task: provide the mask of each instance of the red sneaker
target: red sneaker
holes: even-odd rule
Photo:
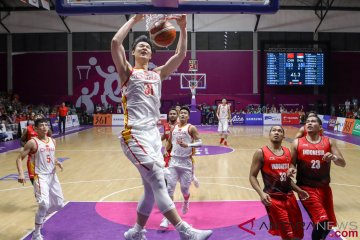
[[[220,140],[220,144],[222,144],[224,142],[224,138],[221,138]]]
[[[224,141],[224,146],[228,146],[227,141]]]

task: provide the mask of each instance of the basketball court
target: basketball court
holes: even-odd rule
[[[164,101],[173,104],[171,96],[184,90],[181,94],[191,106],[191,123],[198,126],[203,145],[195,153],[196,175],[200,182],[200,188],[191,187],[190,210],[186,215],[181,214],[182,195],[178,186],[175,193],[175,203],[181,217],[195,228],[213,230],[212,240],[278,239],[268,233],[270,226],[266,211],[249,182],[249,173],[253,155],[256,150],[269,143],[268,135],[271,126],[253,126],[249,125],[231,126],[228,142],[229,146],[220,145],[216,125],[201,125],[201,113],[196,110],[196,99],[198,92],[205,93],[211,83],[210,78],[230,83],[223,86],[234,95],[233,103],[249,104],[255,102],[267,103],[275,99],[271,94],[276,95],[281,89],[268,94],[270,86],[259,80],[263,70],[258,68],[258,63],[262,61],[259,46],[264,45],[271,50],[278,43],[271,40],[258,41],[257,28],[262,15],[263,30],[267,31],[267,14],[275,14],[279,9],[279,0],[192,1],[162,0],[134,0],[130,1],[116,0],[53,0],[50,5],[56,9],[56,18],[60,18],[68,33],[72,33],[65,20],[75,25],[82,31],[80,16],[94,16],[87,24],[99,23],[98,29],[110,32],[125,23],[133,13],[146,14],[158,13],[152,17],[148,15],[142,26],[137,26],[129,33],[129,42],[134,41],[135,32],[147,32],[157,20],[172,19],[172,14],[188,14],[189,53],[180,70],[169,77],[176,78],[177,85],[163,95]],[[116,126],[81,126],[60,136],[56,134],[56,155],[63,164],[64,171],[58,173],[66,202],[64,208],[48,217],[41,231],[44,239],[61,240],[123,239],[124,233],[136,222],[136,207],[143,190],[142,182],[138,171],[125,156],[120,146],[119,134],[123,128]],[[359,239],[360,217],[360,180],[359,175],[360,137],[333,130],[325,130],[325,135],[334,140],[346,160],[346,168],[341,168],[333,165],[331,169],[331,181],[338,227],[330,232],[327,239]],[[0,210],[2,220],[0,224],[0,239],[30,239],[34,226],[34,216],[37,210],[33,188],[29,180],[24,186],[17,182],[18,175],[15,162],[20,152],[18,140],[9,142],[0,142]],[[67,56],[63,58],[68,74],[68,93],[67,100],[93,110],[96,97],[98,102],[120,103],[120,89],[112,89],[119,77],[111,60],[109,51],[96,54],[84,51],[74,57],[73,63],[72,47],[66,46]],[[250,33],[253,45],[248,53],[239,49],[236,53],[215,53],[197,52],[195,30],[207,32],[210,23],[217,24],[217,31],[229,27],[223,35],[225,51],[227,47],[228,31],[237,29],[238,21],[250,24],[244,32]],[[291,58],[282,47],[268,53],[267,58],[276,62],[280,58],[304,59],[304,53],[312,56],[314,61],[321,60],[315,67],[323,68],[326,51],[319,53],[321,48],[329,46],[316,43],[316,33],[328,9],[325,13],[310,42],[311,47],[291,49]],[[160,229],[159,225],[163,216],[155,206],[146,226],[147,238],[155,240],[171,240],[180,238],[172,225],[168,230]],[[284,146],[289,147],[300,126],[285,125]],[[307,213],[299,202],[304,222],[305,240],[310,240],[313,227]],[[244,92],[230,91],[232,87],[243,82],[230,79],[239,72],[248,80]],[[301,88],[299,95],[315,97],[324,83],[323,79],[310,92]],[[159,57],[152,58],[153,68],[169,54],[160,50]],[[288,83],[284,80],[284,84],[303,84],[299,74],[292,72],[295,81]],[[217,76],[221,65],[229,75],[224,80]],[[324,100],[331,89],[327,86],[319,91]],[[221,92],[212,93],[217,102],[225,96]],[[199,64],[207,65],[207,71],[200,71],[198,59],[203,59]],[[72,44],[72,35],[67,34],[66,43]],[[92,15],[122,15],[107,18]],[[242,64],[234,65],[228,63],[238,61]],[[0,24],[11,34],[0,19]],[[283,15],[284,20],[291,15]],[[54,89],[58,82],[54,80]],[[274,85],[278,84],[278,80],[274,80]],[[214,83],[211,89],[217,89]],[[21,61],[23,54],[18,54]],[[290,31],[293,26],[289,23]]]
[[[58,173],[66,200],[70,202],[63,209],[47,219],[43,229],[44,239],[121,239],[124,232],[134,223],[136,203],[142,191],[142,185],[137,170],[123,155],[118,138],[120,127],[94,127],[57,138],[57,157],[63,162],[64,171]],[[195,227],[215,230],[212,239],[279,239],[271,236],[266,232],[269,225],[265,209],[248,181],[248,177],[252,156],[256,149],[268,143],[268,126],[248,126],[232,127],[229,139],[229,147],[219,146],[215,126],[199,126],[204,145],[196,154],[196,173],[200,181],[200,188],[191,187],[191,201],[189,213],[181,216]],[[34,198],[32,186],[28,181],[24,187],[17,183],[15,160],[19,153],[19,149],[1,153],[0,186],[1,211],[3,220],[0,224],[0,239],[31,239],[30,233],[33,228],[34,214],[37,208]],[[337,219],[343,231],[356,228],[360,220],[360,214],[357,210],[360,201],[357,197],[360,193],[360,182],[357,171],[359,167],[358,157],[360,153],[360,138],[355,136],[351,138],[347,135],[335,132],[325,132],[331,137],[335,139],[347,162],[346,168],[332,167],[332,186]],[[177,234],[172,227],[167,231],[161,231],[158,226],[162,217],[159,211],[155,208],[147,226],[147,238],[152,239],[177,239]],[[287,138],[283,143],[288,147],[298,128],[289,126],[285,128]],[[302,209],[304,218],[306,239],[310,239],[311,227],[307,213]],[[182,197],[178,187],[174,197],[180,210]],[[332,239],[339,239],[333,232]],[[2,143],[1,148],[7,148]]]

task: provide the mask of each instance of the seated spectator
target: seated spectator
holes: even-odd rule
[[[0,141],[1,141],[7,138],[7,136],[8,136],[6,132],[7,132],[6,130],[5,121],[1,121],[0,128]]]

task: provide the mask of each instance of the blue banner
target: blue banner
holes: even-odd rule
[[[232,119],[231,118],[232,125],[241,125],[245,123],[245,115],[243,114],[236,114],[232,113],[231,115]]]
[[[57,117],[55,118],[50,118],[50,120],[52,127],[53,133],[57,133],[59,132],[58,123],[59,122]]]
[[[261,114],[245,114],[245,124],[248,125],[263,125],[263,115]]]
[[[327,129],[328,128],[328,124],[331,117],[332,116],[326,115],[324,115],[323,118],[322,125],[323,129]]]

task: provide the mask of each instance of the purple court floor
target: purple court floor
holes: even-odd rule
[[[108,240],[123,239],[124,232],[135,222],[136,202],[70,202],[64,208],[49,219],[44,225],[42,232],[44,239],[59,240]],[[236,240],[259,239],[264,240],[279,239],[268,234],[269,224],[265,209],[262,205],[260,201],[219,201],[217,202],[191,202],[190,209],[187,215],[182,215],[183,219],[197,228],[204,229],[212,229],[214,233],[210,239],[215,240]],[[160,230],[158,226],[162,218],[160,211],[154,207],[153,212],[148,221],[146,237],[150,240],[173,240],[180,238],[172,226],[166,231]],[[312,227],[307,214],[302,209],[304,220],[305,240],[310,240]],[[331,239],[337,240],[342,238],[335,237],[334,233],[330,232]],[[180,213],[181,204],[177,202],[177,208]],[[24,238],[30,240],[31,234]]]

